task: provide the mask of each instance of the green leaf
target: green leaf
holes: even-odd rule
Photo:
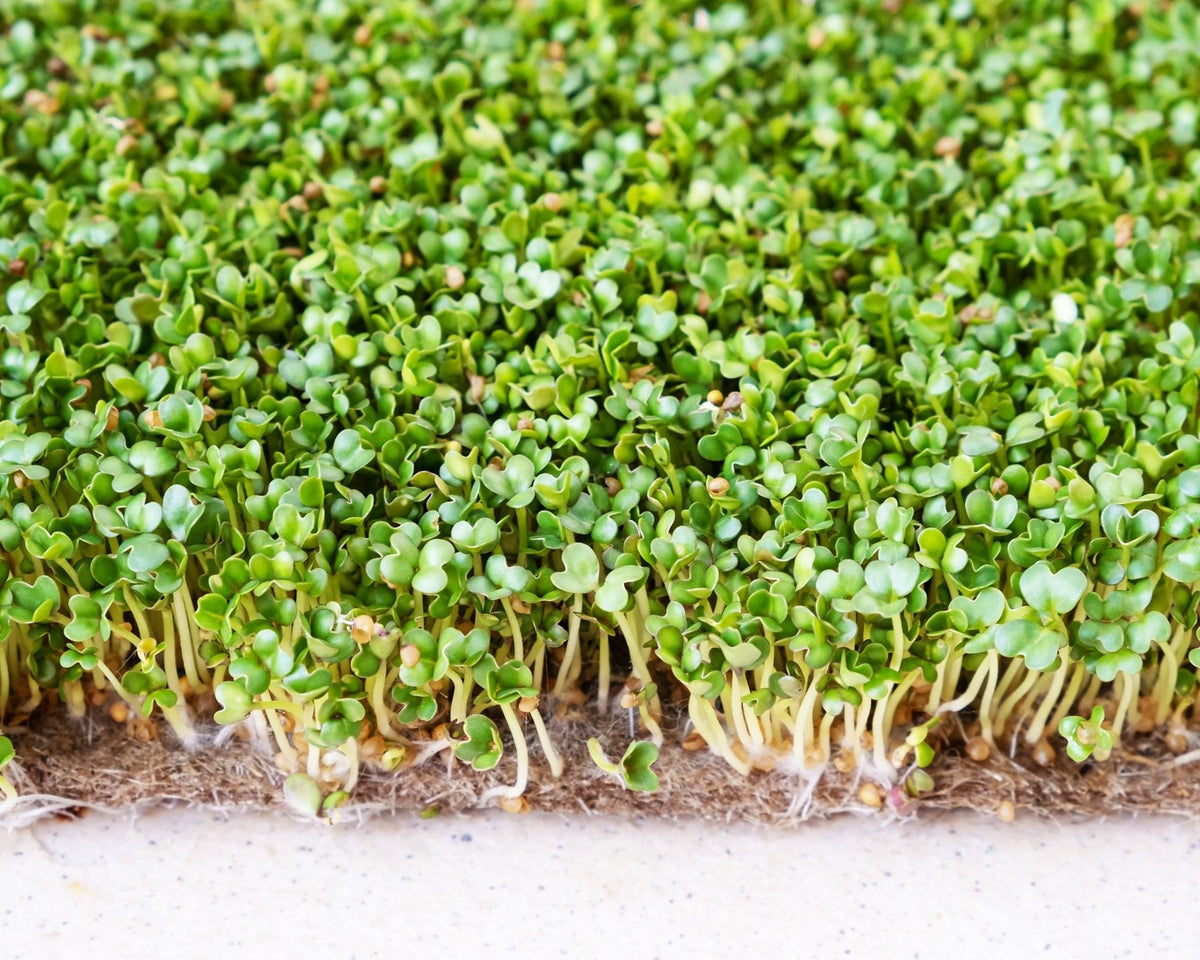
[[[564,570],[553,573],[550,578],[554,586],[568,593],[577,594],[588,594],[595,590],[599,582],[599,564],[595,554],[591,548],[583,544],[573,543],[566,546],[561,554]]]

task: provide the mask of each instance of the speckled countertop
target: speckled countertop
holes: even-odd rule
[[[742,956],[920,958],[1191,958],[1197,955],[1186,918],[1195,916],[1194,866],[1200,846],[1200,825],[1166,818],[1066,824],[1026,819],[1010,825],[974,816],[951,816],[888,826],[851,816],[783,831],[742,827],[496,814],[469,818],[377,819],[360,826],[319,827],[265,815],[220,817],[198,811],[159,810],[134,819],[93,814],[78,822],[48,821],[0,839],[0,956],[16,958],[57,957],[76,947],[89,958],[223,959],[243,956],[343,960],[420,957],[475,958],[716,958],[740,960]]]

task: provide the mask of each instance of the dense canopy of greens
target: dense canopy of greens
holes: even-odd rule
[[[1073,758],[1103,757],[1135,726],[1184,736],[1200,655],[1194,643],[1200,566],[1200,225],[1196,218],[1200,19],[1192,3],[792,0],[698,8],[685,2],[332,0],[0,1],[0,721],[14,722],[53,696],[77,714],[107,698],[117,716],[162,716],[187,740],[199,718],[242,724],[277,752],[293,803],[311,811],[344,798],[364,760],[395,768],[445,749],[476,770],[517,755],[511,802],[527,784],[530,735],[555,774],[563,768],[543,712],[555,698],[633,712],[643,732],[619,761],[590,745],[596,762],[635,789],[652,789],[663,715],[686,706],[689,733],[744,773],[786,757],[810,771],[837,757],[920,791],[943,717],[964,710],[982,745],[1057,737]]]

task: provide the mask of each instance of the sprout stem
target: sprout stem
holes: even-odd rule
[[[136,601],[128,586],[122,588],[123,597],[127,608],[138,628],[140,639],[145,640],[152,640],[154,636],[143,613],[140,605]]]
[[[582,609],[582,596],[577,593],[569,615],[569,622],[568,639],[563,659],[560,666],[553,692],[556,697],[561,697],[565,689],[569,674],[575,658],[579,640],[580,619],[579,614]]]
[[[640,718],[649,733],[654,744],[661,747],[664,739],[661,728],[651,714],[645,703],[639,703],[638,708]]]
[[[298,753],[288,739],[274,710],[264,710],[265,715],[281,753],[293,764],[298,761]]]
[[[694,693],[689,697],[688,711],[694,727],[711,749],[720,755],[735,769],[744,775],[749,775],[751,769],[749,764],[736,756],[730,748],[728,735],[722,726],[712,703],[706,699]]]
[[[180,706],[169,707],[159,704],[160,709],[175,733],[182,743],[191,746],[195,741],[195,733],[186,717],[181,711]]]
[[[518,531],[518,565],[524,568],[526,564],[528,532],[528,522],[527,511],[525,507],[517,507],[516,512]]]
[[[507,617],[511,634],[515,659],[524,661],[524,653],[522,632],[519,620],[511,603],[509,597],[501,597],[501,603]]]
[[[512,735],[517,756],[518,769],[516,783],[504,792],[506,796],[513,798],[521,796],[527,787],[529,771],[529,764],[528,747],[517,714],[510,703],[502,703],[500,707]]]
[[[624,635],[629,652],[634,673],[642,683],[644,687],[648,687],[653,681],[645,656],[644,649],[639,641],[640,633],[633,625],[628,614],[619,611],[615,616]],[[656,692],[650,703],[650,711],[656,718],[661,716],[661,703]]]
[[[1122,692],[1114,719],[1112,730],[1114,743],[1120,740],[1126,716],[1129,712],[1138,688],[1137,680],[1135,675],[1122,672],[1120,678]]]
[[[543,751],[551,770],[552,775],[556,778],[562,776],[564,764],[561,756],[554,746],[539,710],[535,708],[530,714],[536,729]]]
[[[176,648],[174,627],[171,619],[165,613],[161,616],[164,647],[164,668],[166,675],[168,688],[178,696],[179,702],[183,702],[182,690],[179,681],[179,672],[176,660]]]
[[[1171,701],[1178,676],[1178,661],[1171,643],[1159,645],[1162,656],[1162,661],[1159,666],[1159,674],[1155,687],[1155,697],[1157,706],[1155,722],[1159,727],[1165,723],[1170,713]]]
[[[1050,687],[1043,699],[1025,735],[1025,739],[1028,744],[1036,744],[1041,738],[1048,718],[1061,692],[1070,668],[1068,661],[1064,658],[1058,670],[1055,671]]]
[[[990,679],[994,687],[995,675],[998,668],[998,654],[994,649],[986,654],[984,661],[976,671],[966,691],[957,698],[941,705],[937,710],[937,715],[960,711],[975,701],[983,684]]]
[[[373,710],[377,732],[386,740],[391,740],[396,737],[390,725],[389,712],[384,698],[387,685],[387,675],[389,669],[385,663],[375,675],[366,682],[368,698]]]
[[[997,689],[998,659],[993,659],[988,672],[988,679],[983,692],[978,713],[980,723],[981,735],[986,743],[994,746],[994,740],[992,727],[991,706]],[[1018,665],[1015,660],[1006,673],[1011,672],[1013,667]],[[997,651],[989,651],[989,657],[994,654],[998,657]]]
[[[828,670],[827,666],[818,669],[810,679],[807,689],[797,711],[795,725],[793,732],[793,756],[806,765],[808,747],[815,733],[814,710],[818,695],[819,682]],[[827,751],[824,758],[828,759]]]
[[[1009,717],[1015,707],[1044,675],[1034,670],[1029,670],[1025,677],[1015,690],[1001,703],[996,713],[995,724],[996,731],[1003,734]]]
[[[141,704],[137,698],[127,691],[102,658],[97,662],[97,668],[106,678],[115,691],[128,706],[135,711],[140,711]]]
[[[1086,675],[1086,666],[1082,663],[1076,663],[1066,691],[1060,700],[1059,704],[1047,725],[1052,730],[1056,731],[1075,703],[1078,692]]]
[[[607,631],[602,629],[599,636],[598,694],[597,699],[597,709],[602,716],[608,712],[609,689],[611,681],[610,674],[611,666],[610,662],[609,639]]]
[[[83,718],[87,712],[86,702],[81,681],[66,681],[62,683],[63,698],[68,710],[69,715],[74,718]]]
[[[182,593],[176,590],[172,595],[172,608],[178,630],[178,638],[186,677],[194,690],[198,691],[204,688],[196,662],[196,649],[195,639],[191,630],[191,618],[184,607]]]

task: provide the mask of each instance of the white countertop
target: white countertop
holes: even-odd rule
[[[48,821],[0,837],[0,943],[7,958],[59,957],[76,947],[89,959],[222,960],[241,956],[343,960],[387,958],[707,958],[955,958],[1195,958],[1196,871],[1200,824],[1165,818],[1060,824],[1026,818],[1011,824],[971,815],[944,816],[888,825],[851,816],[786,831],[710,824],[495,814],[431,819],[387,818],[329,828],[262,814],[230,816],[178,809],[125,817],[92,814],[77,822]]]

